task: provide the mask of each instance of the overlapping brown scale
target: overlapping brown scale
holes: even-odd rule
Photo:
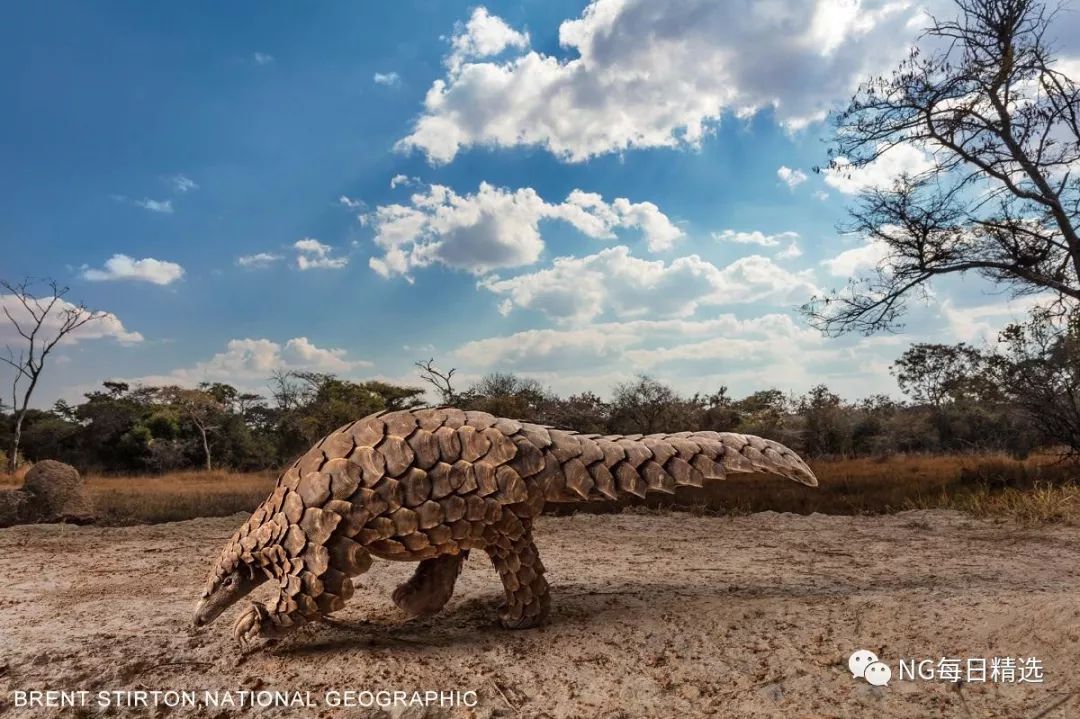
[[[432,499],[438,500],[451,494],[453,490],[450,480],[452,465],[440,461],[427,471],[427,475],[431,485],[431,490],[430,495]]]
[[[341,520],[341,516],[333,512],[314,507],[309,507],[305,511],[299,526],[307,538],[309,545],[313,544],[324,545]]]
[[[285,539],[282,540],[282,544],[289,556],[298,557],[308,543],[308,537],[298,525],[294,525],[285,531]]]
[[[360,467],[363,485],[369,487],[374,486],[385,474],[385,457],[377,450],[370,447],[358,447],[350,454],[349,459]]]
[[[552,443],[552,439],[547,428],[543,426],[529,423],[522,423],[521,434],[540,450],[546,450]]]
[[[447,416],[444,410],[437,408],[416,410],[415,409],[414,414],[417,420],[419,427],[429,432],[434,432],[441,427],[446,422]]]
[[[456,493],[463,495],[468,494],[476,490],[477,486],[474,468],[472,464],[464,460],[458,460],[452,465],[449,478],[452,487]]]
[[[389,436],[395,436],[404,439],[411,435],[413,431],[417,429],[418,425],[418,421],[415,413],[407,411],[397,411],[385,415],[381,418],[386,426],[386,434]]]
[[[412,553],[416,553],[429,548],[431,544],[426,534],[418,531],[400,538],[400,542]]]
[[[402,507],[394,511],[389,517],[393,521],[396,535],[403,536],[417,531],[418,527],[418,520],[416,512],[412,509]]]
[[[271,521],[274,527],[274,532],[273,541],[276,542],[281,542],[280,541],[291,524],[283,511],[280,511],[272,517]]]
[[[459,409],[446,407],[447,408],[442,408],[446,416],[446,420],[442,426],[455,430],[465,425],[466,421],[466,417],[465,412]]]
[[[326,457],[320,449],[312,449],[300,458],[297,468],[302,477],[312,473],[317,472],[325,461]]]
[[[377,451],[383,456],[386,474],[391,477],[397,477],[401,475],[411,466],[415,456],[412,449],[404,438],[389,433],[378,446]]]
[[[618,499],[618,495],[617,488],[614,477],[603,461],[598,461],[588,466],[589,472],[593,480],[595,489],[606,498],[613,500]]]
[[[577,436],[571,433],[559,430],[549,430],[549,434],[553,443],[546,451],[556,457],[560,464],[564,464],[571,459],[578,457],[582,454],[582,446]]]
[[[316,471],[305,473],[296,489],[305,507],[318,507],[330,498],[330,476]]]
[[[490,441],[484,433],[471,426],[467,426],[460,427],[457,431],[461,446],[461,459],[471,462],[475,462],[484,457],[491,445]]]
[[[579,434],[578,438],[582,451],[581,455],[578,458],[587,466],[604,459],[604,455],[603,450],[595,438]]]
[[[441,500],[445,522],[450,523],[456,522],[465,516],[466,506],[466,500],[460,496],[456,495],[451,495]]]
[[[698,443],[687,437],[678,437],[674,435],[668,438],[668,443],[676,452],[678,457],[684,461],[689,462],[702,450]]]
[[[484,456],[485,460],[495,465],[501,465],[513,459],[517,452],[517,446],[511,438],[494,426],[483,431],[483,435],[489,442],[489,447]]]
[[[302,591],[306,594],[312,597],[317,597],[324,592],[324,586],[322,580],[310,571],[302,571],[298,577],[301,581]]]
[[[498,489],[495,477],[496,466],[486,461],[480,461],[472,464],[477,486],[475,491],[481,497],[493,494]]]
[[[329,550],[323,545],[310,542],[309,541],[301,557],[304,563],[304,566],[317,575],[321,575],[325,572],[329,565]]]
[[[371,551],[380,556],[384,556],[391,557],[409,555],[409,550],[402,543],[392,539],[380,539],[369,542],[365,542],[365,545],[369,547]]]
[[[272,540],[275,527],[271,522],[267,521],[260,526],[254,534],[256,541],[256,547],[261,548],[267,546]]]
[[[350,502],[349,510],[342,510],[342,522],[338,530],[346,537],[355,537],[364,527],[370,519],[374,516],[369,506],[363,504]]]
[[[319,612],[323,614],[330,614],[340,610],[345,607],[345,602],[344,598],[328,592],[323,593],[315,599]]]
[[[278,486],[291,490],[295,490],[299,483],[301,476],[298,466],[294,464],[294,466],[285,471],[279,478],[278,482]]]
[[[669,459],[676,454],[676,450],[665,440],[652,436],[643,438],[642,443],[652,454],[652,458],[657,464],[662,465]]]
[[[482,431],[490,427],[494,426],[497,418],[489,413],[480,411],[470,410],[465,411],[466,424],[480,431]]]
[[[370,568],[371,562],[370,555],[359,543],[343,537],[336,537],[328,546],[331,566],[347,575],[354,576],[364,573]]]
[[[640,475],[636,467],[628,461],[621,461],[616,466],[614,472],[620,490],[632,494],[641,498],[644,498],[648,489],[648,485]]]
[[[325,592],[331,593],[346,600],[350,598],[354,592],[354,588],[348,575],[336,568],[332,566],[320,577]]]
[[[402,506],[403,500],[400,482],[390,477],[385,477],[373,488],[375,492],[385,503],[387,507],[384,511],[391,512],[395,511],[398,507]]]
[[[627,438],[621,438],[616,442],[623,450],[625,454],[625,461],[631,468],[636,468],[646,461],[653,459],[653,455],[650,449],[642,444]]]
[[[389,517],[383,516],[379,516],[368,522],[367,526],[360,532],[358,536],[362,544],[366,546],[373,543],[378,540],[382,540],[394,536],[395,532],[395,526]]]
[[[717,479],[722,480],[726,478],[726,453],[720,460],[714,461],[704,454],[699,454],[690,463],[693,468],[698,470],[702,474],[705,479]]]
[[[602,438],[595,440],[597,445],[601,450],[604,456],[603,463],[609,470],[615,466],[618,462],[624,460],[626,456],[625,450],[618,443]]]
[[[664,466],[667,471],[674,479],[677,485],[683,485],[699,487],[703,486],[704,475],[687,461],[679,456],[670,459]]]
[[[420,427],[407,437],[407,441],[414,454],[414,463],[416,467],[426,470],[435,465],[442,458],[438,440],[433,433]]]
[[[725,440],[724,443],[724,452],[717,458],[717,462],[722,464],[725,470],[729,472],[751,472],[755,471],[753,463],[741,453],[746,446],[745,444],[735,444]]]
[[[386,432],[386,427],[384,422],[379,418],[373,415],[357,422],[351,427],[349,431],[357,447],[375,447],[381,442]]]
[[[708,433],[699,433],[694,436],[695,443],[699,446],[700,453],[714,460],[722,456],[725,450],[723,443],[719,438],[719,433],[712,432]],[[715,434],[716,437],[710,436]]]
[[[483,520],[486,508],[486,504],[483,497],[472,494],[466,500],[466,511],[465,518],[471,522],[478,522]]]
[[[512,438],[516,446],[515,457],[507,464],[525,479],[542,472],[545,463],[543,452],[524,436],[520,435]]]
[[[519,432],[522,428],[522,423],[513,419],[500,417],[496,419],[494,426],[497,429],[505,435],[510,436]]]
[[[277,513],[280,509],[285,496],[289,490],[285,487],[277,486],[274,490],[269,498],[263,503],[267,510],[267,514],[270,515]]]
[[[418,525],[421,530],[427,530],[441,523],[444,517],[442,507],[439,503],[429,499],[417,508]]]
[[[668,494],[673,494],[675,490],[675,479],[656,461],[651,460],[644,463],[639,469],[642,476],[646,482],[650,491],[662,492]]]
[[[498,489],[498,500],[504,504],[511,504],[528,500],[529,495],[526,483],[516,471],[507,465],[502,465],[496,471],[496,478]]]
[[[360,465],[346,458],[335,458],[327,461],[320,472],[329,477],[331,498],[341,500],[346,499],[354,493],[359,485],[363,471]]]
[[[354,439],[352,435],[347,432],[351,424],[336,432],[329,435],[320,447],[327,457],[334,459],[348,456],[353,450],[355,446]]]
[[[399,480],[400,484],[403,504],[409,507],[416,507],[429,499],[432,487],[427,472],[412,466]]]
[[[444,552],[452,542],[451,532],[449,527],[445,524],[440,523],[426,530],[430,543]]]
[[[442,426],[433,433],[439,445],[440,456],[442,461],[452,464],[460,458],[461,454],[461,443],[460,438],[456,429],[446,426]]]
[[[562,463],[562,468],[565,475],[565,487],[575,493],[582,499],[587,500],[594,485],[593,480],[584,463],[576,457],[574,457]]]

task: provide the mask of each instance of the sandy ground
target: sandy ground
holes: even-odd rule
[[[243,516],[140,527],[102,528],[43,525],[0,530],[0,716],[420,716],[629,717],[661,716],[826,717],[1063,717],[1080,715],[1080,675],[1080,528],[1023,528],[974,520],[953,512],[929,511],[870,518],[760,514],[739,518],[695,517],[683,514],[546,517],[539,522],[538,543],[554,589],[553,615],[546,629],[510,632],[493,624],[501,588],[485,557],[473,553],[449,606],[437,617],[407,622],[388,597],[414,565],[377,561],[334,626],[320,624],[259,651],[240,653],[228,636],[235,609],[206,631],[190,629],[190,614],[209,562]],[[201,692],[250,689],[309,692],[314,708],[227,709],[98,708],[98,690],[169,690]],[[1044,683],[955,683],[896,679],[898,659],[1037,657],[1044,665]],[[325,692],[379,690],[478,692],[475,708],[331,708]],[[847,656],[858,647],[874,651],[891,665],[895,675],[889,687],[873,687],[846,671]],[[88,708],[16,708],[14,691],[91,690]]]

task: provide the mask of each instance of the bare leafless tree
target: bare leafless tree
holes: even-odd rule
[[[414,364],[419,368],[421,378],[433,386],[439,393],[443,404],[453,405],[459,398],[452,385],[452,378],[457,370],[452,368],[444,373],[435,367],[433,358],[426,361],[418,361]]]
[[[104,318],[106,313],[90,311],[84,304],[74,305],[62,299],[70,288],[59,286],[54,280],[43,280],[48,292],[40,297],[35,296],[33,279],[27,278],[18,283],[0,280],[3,313],[18,335],[20,347],[5,346],[6,354],[0,359],[16,371],[11,386],[11,404],[15,418],[12,444],[7,471],[14,472],[17,466],[23,424],[33,395],[46,365],[46,359],[61,340],[87,323]]]
[[[874,78],[862,85],[847,109],[836,117],[836,143],[827,172],[846,173],[860,170],[902,144],[928,153],[929,169],[899,177],[892,186],[865,189],[844,228],[880,245],[884,256],[873,275],[853,280],[846,290],[815,298],[803,308],[810,320],[828,333],[896,328],[910,296],[924,293],[933,277],[974,271],[1018,295],[1047,293],[1055,297],[1063,312],[1080,299],[1080,87],[1057,68],[1047,34],[1057,13],[1038,0],[956,0],[957,19],[933,19],[920,44],[891,76]]]

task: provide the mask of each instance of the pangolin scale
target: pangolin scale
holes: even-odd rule
[[[382,412],[343,426],[320,441],[279,477],[275,490],[227,542],[212,569],[195,616],[196,625],[207,624],[265,580],[278,584],[278,595],[268,606],[253,602],[236,620],[233,634],[242,644],[260,637],[278,637],[293,628],[341,609],[353,592],[351,578],[368,570],[372,557],[420,562],[414,576],[393,593],[395,603],[412,616],[436,612],[447,602],[469,549],[482,549],[488,554],[504,585],[506,600],[499,617],[506,628],[526,628],[542,623],[550,608],[549,589],[532,535],[532,523],[547,502],[614,501],[655,492],[672,494],[679,485],[701,486],[706,479],[723,479],[728,472],[761,472],[783,476],[812,487],[818,483],[812,471],[793,451],[776,442],[749,435],[703,431],[645,435],[587,435],[450,407]]]

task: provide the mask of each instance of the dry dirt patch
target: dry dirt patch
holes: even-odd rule
[[[244,515],[138,527],[29,526],[0,530],[0,716],[79,716],[74,710],[18,710],[10,705],[14,689],[270,689],[311,691],[318,698],[327,689],[477,690],[480,704],[473,710],[448,712],[450,716],[599,717],[680,716],[817,717],[1031,717],[1080,688],[1080,528],[1058,526],[1022,528],[934,510],[879,517],[803,516],[769,513],[740,517],[695,517],[684,514],[543,517],[536,539],[555,591],[551,625],[539,630],[506,632],[493,624],[501,585],[482,554],[473,553],[448,609],[434,618],[407,622],[388,598],[414,565],[377,561],[334,626],[319,625],[260,651],[242,655],[228,638],[232,612],[208,630],[192,631],[189,617],[210,561]],[[1037,656],[1045,665],[1045,683],[1000,685],[897,681],[883,689],[850,678],[845,659],[856,648],[868,648],[885,658]],[[336,716],[334,709],[245,711],[243,715]],[[1077,716],[1080,699],[1073,697],[1045,716]],[[120,714],[170,716],[183,712],[141,709]],[[341,716],[386,716],[379,710],[350,709]]]

